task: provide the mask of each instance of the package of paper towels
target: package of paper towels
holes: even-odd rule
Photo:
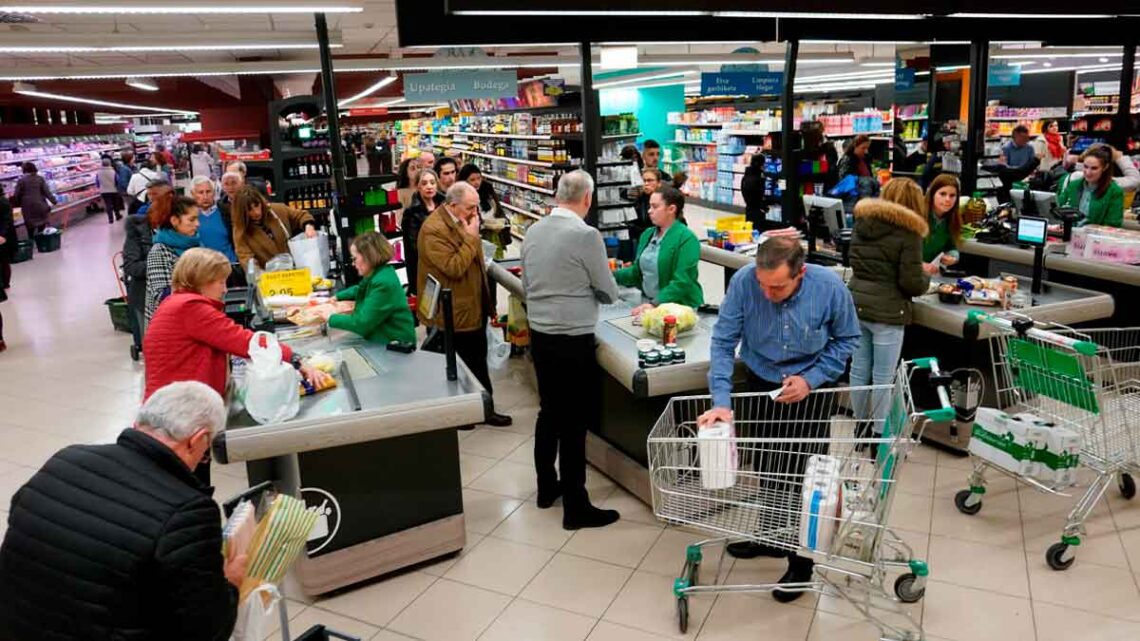
[[[800,529],[800,544],[804,547],[818,551],[827,551],[830,547],[832,537],[840,515],[841,489],[840,465],[838,459],[825,455],[811,455],[805,470],[802,494]]]
[[[698,452],[701,474],[702,487],[707,490],[718,490],[735,486],[738,455],[735,441],[735,430],[731,424],[724,422],[718,422],[698,432]]]

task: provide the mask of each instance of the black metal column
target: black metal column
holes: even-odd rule
[[[782,176],[784,183],[782,202],[782,216],[785,224],[798,224],[803,218],[798,172],[795,161],[799,138],[794,130],[794,90],[799,44],[798,40],[789,40],[786,44],[784,69],[783,90],[781,97],[781,144]]]
[[[1124,46],[1123,53],[1121,74],[1119,87],[1118,108],[1113,120],[1112,128],[1109,140],[1116,149],[1127,152],[1127,144],[1133,132],[1133,125],[1131,111],[1132,90],[1135,68],[1136,43],[1132,42]]]
[[[332,208],[331,223],[336,228],[341,244],[341,257],[337,262],[342,268],[343,277],[347,283],[353,283],[360,279],[354,269],[349,268],[350,245],[352,236],[353,224],[345,217],[340,201],[347,193],[345,178],[345,161],[339,127],[339,112],[326,17],[324,13],[316,13],[315,18],[315,27],[317,32],[322,79],[321,85],[328,126],[334,192],[331,204]]]
[[[961,179],[963,193],[970,194],[976,189],[978,174],[978,163],[984,154],[985,113],[988,85],[989,41],[977,41],[970,44],[970,77],[967,139],[962,155],[962,168]]]
[[[583,168],[597,181],[596,164],[602,141],[599,99],[592,82],[592,60],[591,43],[583,41],[580,45],[581,105]],[[587,221],[593,224],[597,224],[597,193],[596,189]]]

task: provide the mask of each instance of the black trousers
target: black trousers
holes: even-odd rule
[[[488,345],[485,326],[477,330],[454,333],[456,354],[461,358],[473,375],[483,386],[489,394],[494,395],[487,362]]]
[[[122,207],[121,202],[121,195],[117,193],[105,193],[101,194],[107,216],[108,222],[113,223],[116,218],[122,218],[119,212]]]
[[[589,500],[585,485],[585,440],[588,427],[597,425],[600,418],[601,390],[601,373],[597,363],[595,338],[593,334],[571,336],[546,334],[532,330],[530,347],[536,373],[540,398],[540,410],[537,418],[534,456],[539,490],[545,493],[561,487],[565,509],[572,511],[586,506]],[[557,456],[559,468],[557,476],[554,469]]]
[[[766,475],[787,475],[776,478],[786,478],[790,481],[780,483],[780,490],[791,492],[794,497],[802,494],[802,482],[809,454],[827,454],[829,449],[826,443],[815,444],[783,443],[767,446],[769,450],[762,461],[753,461],[754,468]],[[828,438],[830,434],[830,415],[833,409],[832,404],[810,397],[791,407],[787,415],[796,417],[797,423],[795,431],[782,430],[780,434],[769,436],[773,438],[793,437],[798,438]],[[749,370],[744,390],[751,393],[765,393],[781,388],[783,383],[774,383],[762,379]],[[813,560],[788,552],[789,568],[798,568],[808,571],[814,566]],[[787,452],[784,456],[770,454],[773,452]],[[832,382],[823,387],[833,387]]]

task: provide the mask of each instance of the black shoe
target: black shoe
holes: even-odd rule
[[[547,492],[539,490],[536,501],[537,507],[540,509],[547,509],[551,507],[561,495],[562,493],[560,488],[556,488],[551,491]]]
[[[787,552],[778,548],[771,546],[764,545],[751,541],[743,541],[732,543],[726,546],[727,552],[735,558],[750,559],[762,556],[779,558],[787,556]]]
[[[789,563],[789,568],[779,580],[779,584],[796,583],[806,583],[811,581],[813,573],[813,565],[809,564],[795,564],[794,561]],[[774,599],[782,603],[788,603],[798,599],[805,593],[802,591],[791,591],[775,589],[772,593]]]
[[[588,504],[584,508],[564,511],[563,526],[564,530],[576,530],[580,529],[605,527],[619,520],[620,514],[615,510],[603,510]]]
[[[466,425],[456,428],[460,431],[470,431],[475,429],[477,427],[476,426],[472,424],[470,425]]]
[[[505,427],[513,424],[511,417],[495,412],[493,412],[484,423],[493,427]]]

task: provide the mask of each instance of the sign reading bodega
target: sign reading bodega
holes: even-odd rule
[[[783,72],[748,72],[732,71],[730,72],[702,73],[701,78],[701,95],[745,95],[749,96],[768,95],[778,95],[782,94]]]
[[[448,70],[404,75],[404,95],[408,102],[414,103],[436,101],[448,101],[466,99],[482,99],[515,98],[518,92],[517,73],[512,70],[506,71],[496,70],[460,71]]]

